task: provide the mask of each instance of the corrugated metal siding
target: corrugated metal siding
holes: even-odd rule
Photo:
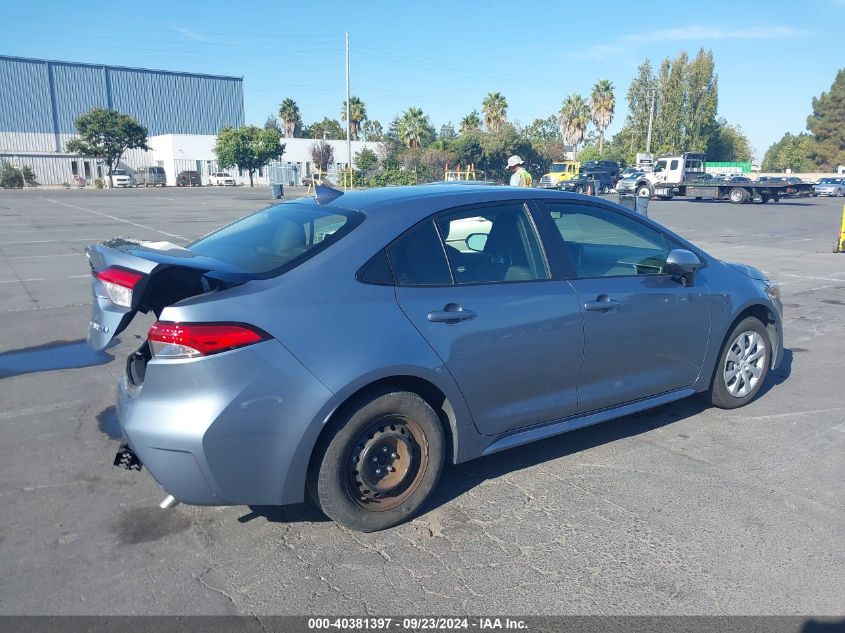
[[[74,119],[94,107],[109,107],[133,115],[149,129],[150,135],[169,134],[216,134],[222,126],[243,126],[244,120],[242,79],[238,78],[38,60],[33,60],[0,56],[0,151],[62,151],[64,139],[60,136],[72,133]],[[5,134],[10,132],[38,133],[34,137]],[[51,143],[43,145],[46,133],[56,135]]]
[[[51,63],[55,95],[57,132],[71,134],[75,129],[74,122],[78,116],[94,107],[106,108],[108,103],[103,69],[94,67],[81,67],[69,64],[57,64]]]
[[[47,64],[41,62],[20,60],[0,57],[0,131],[26,133],[53,133],[53,125]],[[29,146],[27,151],[40,151],[54,149],[50,146],[46,147]],[[13,149],[5,144],[13,137],[8,137],[0,140],[0,147]]]

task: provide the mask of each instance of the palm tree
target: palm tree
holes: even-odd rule
[[[366,113],[365,104],[356,96],[350,96],[349,102],[350,126],[350,135],[353,140],[358,140],[361,124],[367,118]],[[346,122],[346,117],[347,105],[345,100],[342,105],[341,120]]]
[[[491,92],[485,98],[482,103],[482,108],[487,128],[493,132],[498,132],[507,120],[507,109],[508,105],[504,96],[498,92]]]
[[[613,84],[608,80],[600,80],[593,88],[591,99],[592,120],[596,127],[599,133],[599,154],[603,153],[604,134],[612,120],[615,108],[615,98]]]
[[[421,108],[411,107],[400,117],[398,124],[398,130],[400,139],[408,148],[419,148],[422,138],[429,124],[426,116]]]
[[[291,98],[286,98],[281,103],[279,109],[279,118],[283,121],[285,134],[286,138],[294,138],[297,128],[301,126],[301,117],[299,108],[295,101]]]
[[[460,134],[463,134],[480,131],[481,125],[481,120],[477,111],[473,110],[471,113],[461,119],[460,124]]]
[[[591,115],[590,106],[579,94],[572,94],[563,102],[560,114],[560,122],[565,142],[572,145],[576,154],[578,144],[584,139],[587,127],[590,121]]]

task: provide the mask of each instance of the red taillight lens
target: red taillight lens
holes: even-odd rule
[[[209,355],[250,345],[270,338],[268,334],[257,328],[245,324],[231,323],[198,324],[192,323],[157,322],[149,330],[148,339],[153,355],[157,357],[176,358],[189,358]]]
[[[101,281],[106,292],[110,300],[116,305],[127,308],[131,307],[134,288],[143,277],[142,274],[124,269],[111,267],[96,273],[96,277]]]

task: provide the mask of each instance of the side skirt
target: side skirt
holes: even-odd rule
[[[596,424],[642,411],[678,400],[693,395],[696,391],[690,387],[669,392],[623,405],[575,417],[571,417],[541,426],[535,426],[502,437],[494,441],[484,449],[481,455],[488,455],[542,439]]]

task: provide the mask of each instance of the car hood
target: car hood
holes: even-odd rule
[[[756,280],[766,281],[769,278],[761,271],[754,267],[739,263],[729,262],[724,262],[729,266],[749,277]]]

